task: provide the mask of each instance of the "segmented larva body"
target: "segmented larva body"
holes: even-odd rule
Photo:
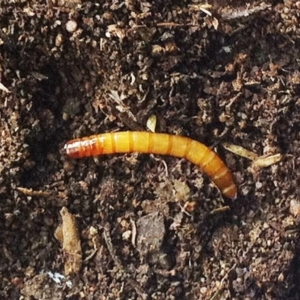
[[[201,143],[186,137],[160,133],[140,132],[135,132],[125,131],[127,132],[103,133],[69,141],[65,144],[64,149],[67,155],[72,158],[79,158],[107,154],[135,152],[142,153],[150,153],[164,155],[171,155],[176,157],[185,158],[201,168],[210,178],[225,196],[234,199],[237,195],[237,188],[233,180],[232,173],[214,151]]]

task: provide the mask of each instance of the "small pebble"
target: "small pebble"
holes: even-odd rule
[[[66,24],[66,30],[71,33],[75,32],[77,28],[77,22],[76,22],[73,20],[69,20]]]

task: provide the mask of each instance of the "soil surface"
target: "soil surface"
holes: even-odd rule
[[[295,0],[277,1],[217,1],[200,4],[195,1],[137,1],[23,0],[19,1],[1,0],[0,5],[0,220],[0,299],[7,299],[296,299],[300,299],[300,246],[299,242],[300,208],[299,172],[300,162],[300,2]],[[149,154],[115,154],[79,159],[69,159],[63,151],[65,143],[71,139],[105,132],[149,130],[147,124],[154,119],[154,131],[186,136],[202,142],[218,153],[233,173],[239,193],[236,200],[226,199],[199,168],[183,158]],[[242,147],[242,153],[233,148],[233,144]],[[262,165],[255,162],[264,155]]]

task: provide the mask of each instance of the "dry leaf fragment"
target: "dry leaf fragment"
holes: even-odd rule
[[[148,129],[152,132],[155,132],[157,122],[157,118],[156,115],[151,115],[148,119],[146,125]]]
[[[258,154],[257,154],[242,147],[234,144],[224,143],[222,144],[225,149],[233,153],[251,160],[255,160],[258,158]]]
[[[82,263],[82,254],[81,243],[75,218],[68,210],[66,207],[63,207],[60,212],[62,219],[62,225],[57,228],[55,232],[55,238],[61,242],[65,257],[64,271],[66,276],[71,275],[76,273],[80,270]]]
[[[257,154],[242,147],[237,145],[226,143],[222,143],[223,147],[227,150],[233,153],[246,158],[253,161],[251,167],[251,169],[256,170],[267,167],[274,164],[278,162],[282,159],[282,154],[278,153],[273,155],[266,155],[258,156]]]
[[[292,199],[290,202],[290,213],[295,217],[296,217],[300,216],[300,202],[298,200]]]
[[[294,217],[298,217],[300,214],[300,202],[298,200],[292,199],[290,202],[290,212]]]
[[[282,159],[282,154],[278,153],[278,154],[271,155],[267,155],[261,156],[254,160],[252,164],[252,168],[257,169],[259,169],[267,167],[274,164],[278,162]]]

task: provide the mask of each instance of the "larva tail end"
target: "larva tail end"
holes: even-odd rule
[[[237,188],[235,184],[233,182],[231,185],[223,190],[222,191],[223,194],[227,197],[233,200],[237,199]]]
[[[238,196],[238,195],[237,191],[234,195],[235,196],[233,196],[229,199],[233,200],[236,200]]]

